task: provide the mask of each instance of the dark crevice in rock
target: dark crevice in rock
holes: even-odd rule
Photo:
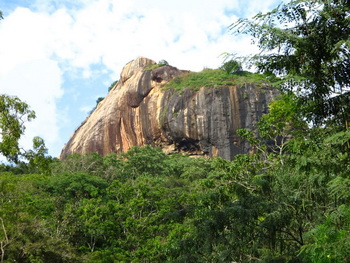
[[[200,151],[201,148],[199,144],[199,140],[198,140],[191,138],[183,138],[179,141],[175,142],[176,148],[181,152],[196,152]]]

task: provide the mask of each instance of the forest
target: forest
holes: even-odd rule
[[[229,27],[233,34],[251,35],[262,52],[250,57],[228,56],[223,68],[231,73],[243,65],[264,74],[281,91],[281,95],[269,105],[269,112],[259,120],[258,135],[247,129],[241,129],[236,132],[249,142],[254,152],[238,155],[231,161],[218,158],[193,158],[179,154],[166,155],[160,149],[151,147],[134,147],[125,153],[103,156],[93,153],[85,155],[72,155],[63,160],[50,157],[43,138],[33,138],[33,150],[22,151],[18,142],[25,130],[25,122],[36,117],[28,105],[16,97],[0,94],[0,152],[10,163],[0,164],[0,263],[7,262],[55,263],[64,262],[296,262],[350,262],[350,132],[349,125],[350,109],[350,0],[293,0],[265,14],[260,13],[251,19],[240,19]]]

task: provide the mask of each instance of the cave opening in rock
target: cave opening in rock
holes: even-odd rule
[[[200,151],[200,147],[201,148],[199,144],[199,140],[197,140],[190,138],[183,138],[183,139],[177,142],[176,143],[176,148],[181,151],[188,152],[196,152]]]

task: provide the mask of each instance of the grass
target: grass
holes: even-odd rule
[[[160,63],[155,64],[149,63],[151,64],[147,65],[145,69],[143,70],[148,71],[155,69],[156,69],[163,66],[168,65],[168,63],[164,60],[162,61],[158,62]]]
[[[157,68],[164,66],[165,65],[157,64],[150,64],[146,66],[144,70],[146,71],[150,71]]]
[[[174,79],[165,85],[164,89],[173,89],[181,92],[184,88],[188,88],[194,90],[198,90],[202,87],[211,88],[217,88],[227,86],[241,86],[245,84],[253,83],[258,86],[264,86],[270,84],[265,75],[253,73],[248,72],[244,71],[231,74],[221,69],[205,69],[200,72],[190,72],[179,76]]]

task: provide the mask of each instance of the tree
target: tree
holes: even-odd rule
[[[331,1],[325,0],[293,0],[289,3],[280,5],[275,9],[265,14],[258,13],[252,20],[246,19],[240,19],[230,26],[234,33],[251,35],[262,52],[250,58],[250,63],[256,65],[259,71],[266,73],[273,73],[282,77],[283,87],[288,90],[294,90],[302,98],[301,103],[307,104],[305,116],[317,123],[322,123],[325,119],[335,115],[343,121],[347,129],[349,128],[349,115],[348,106],[350,94],[349,90],[350,86],[350,0]],[[339,99],[331,98],[333,96]]]
[[[31,110],[26,103],[21,101],[18,97],[5,95],[0,95],[0,133],[1,137],[0,146],[0,153],[6,157],[10,161],[18,162],[18,156],[21,154],[19,144],[19,140],[24,133],[25,129],[24,123],[31,120],[35,118],[35,112]]]
[[[163,66],[168,65],[170,64],[165,60],[163,59],[159,61],[158,64],[159,65]]]
[[[97,97],[96,104],[93,109],[88,113],[91,114],[96,110],[96,109],[100,102],[104,100],[104,97],[99,97],[98,99]]]
[[[55,221],[54,215],[55,213],[53,199],[49,194],[42,191],[38,186],[47,178],[42,175],[20,175],[6,174],[2,173],[0,179],[0,262],[62,262],[79,262],[75,258],[74,249],[60,233]]]
[[[29,150],[24,153],[24,157],[29,161],[28,166],[32,172],[38,172],[44,174],[50,174],[51,172],[50,165],[53,161],[52,157],[47,155],[48,151],[48,150],[45,145],[45,143],[43,139],[37,136],[33,138],[33,150]]]
[[[240,72],[244,69],[242,69],[242,65],[241,63],[237,61],[232,59],[232,60],[227,61],[223,63],[223,64],[220,68],[224,70],[225,71],[230,74],[238,72]]]
[[[118,81],[117,79],[116,81],[115,81],[109,86],[108,91],[109,92],[117,85]]]

